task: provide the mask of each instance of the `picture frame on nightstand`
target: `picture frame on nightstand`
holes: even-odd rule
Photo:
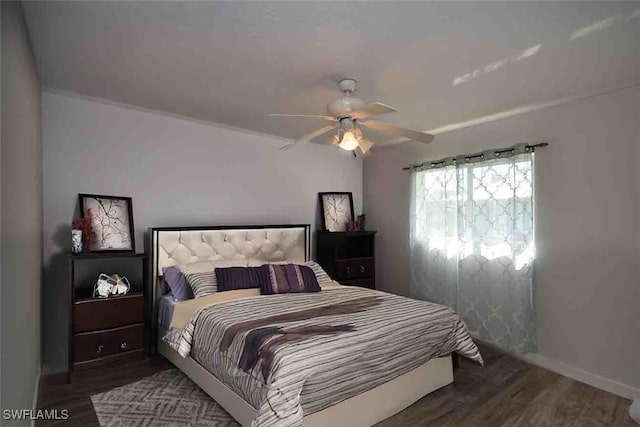
[[[355,218],[353,202],[353,197],[351,192],[318,192],[321,214],[322,231],[339,232],[347,231],[347,225],[353,222]]]
[[[82,218],[91,216],[92,234],[90,241],[90,251],[105,253],[123,252],[135,253],[135,234],[132,203],[131,197],[88,194],[79,194],[79,205]]]

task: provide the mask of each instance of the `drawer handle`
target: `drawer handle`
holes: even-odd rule
[[[349,275],[350,273],[350,266],[346,266],[346,274]]]
[[[365,271],[365,267],[364,265],[360,265],[360,273],[364,273]]]
[[[127,343],[125,342],[123,342],[120,346],[121,349],[124,350],[127,348]]]
[[[96,353],[99,354],[103,351],[104,347],[104,345],[100,344],[97,348]]]

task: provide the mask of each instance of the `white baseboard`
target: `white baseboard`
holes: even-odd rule
[[[33,396],[32,406],[31,408],[33,412],[31,413],[36,413],[37,409],[40,385],[40,382],[42,374],[42,367],[40,367],[39,366],[37,375],[35,381]],[[31,423],[31,427],[35,427],[35,418],[32,418]]]
[[[574,366],[540,354],[534,353],[521,354],[508,351],[501,349],[493,344],[485,342],[474,334],[471,334],[473,339],[479,343],[497,350],[518,359],[536,366],[544,368],[556,373],[605,391],[627,399],[632,400],[640,398],[640,388],[638,388],[609,379]]]
[[[514,356],[534,365],[544,368],[559,374],[602,390],[630,400],[640,397],[640,389],[584,370],[582,369],[546,356],[538,354],[528,353]]]

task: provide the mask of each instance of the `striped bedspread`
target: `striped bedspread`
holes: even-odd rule
[[[195,313],[185,328],[171,330],[165,340],[185,358],[188,354],[259,411],[253,426],[301,426],[304,414],[316,412],[389,381],[423,364],[432,358],[447,355],[454,351],[482,364],[482,357],[468,333],[464,322],[451,309],[435,304],[362,288],[341,286],[313,293],[255,296],[208,305]]]

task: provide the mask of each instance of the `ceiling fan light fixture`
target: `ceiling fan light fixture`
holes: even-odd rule
[[[358,141],[352,131],[346,131],[343,136],[339,144],[340,148],[347,151],[351,151],[358,147]]]

